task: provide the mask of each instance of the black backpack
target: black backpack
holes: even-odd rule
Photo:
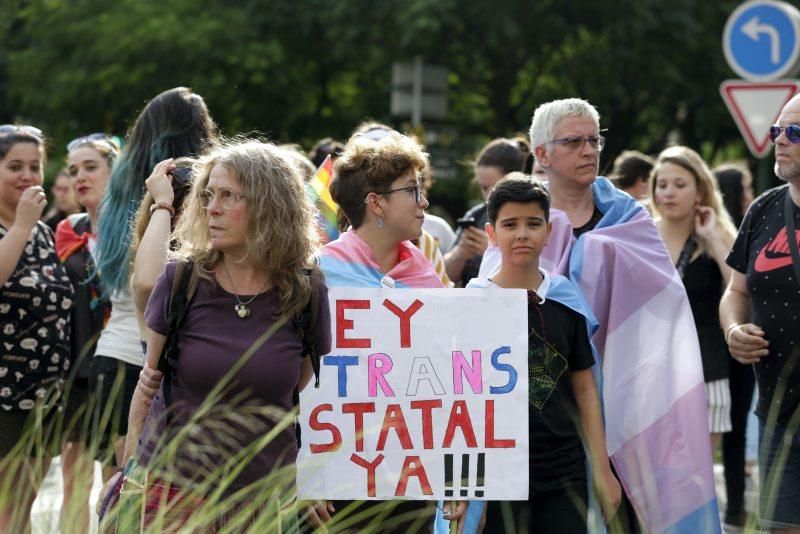
[[[179,332],[184,320],[190,302],[196,292],[199,279],[194,273],[194,265],[192,261],[178,261],[173,280],[169,303],[167,340],[158,361],[157,369],[163,373],[163,392],[167,421],[171,418],[169,410],[172,386],[177,382],[178,359],[179,355],[178,342]],[[293,318],[294,329],[302,345],[302,357],[310,358],[315,380],[315,388],[319,388],[320,358],[314,342],[314,334],[317,320],[319,300],[319,284],[322,278],[322,272],[317,268],[305,270],[311,282],[311,291],[308,301],[302,311]],[[295,421],[295,432],[298,448],[301,444],[301,433],[299,421]],[[293,407],[299,405],[299,390],[296,385],[293,392]]]

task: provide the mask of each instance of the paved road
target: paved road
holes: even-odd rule
[[[41,491],[33,506],[32,515],[32,534],[49,534],[58,532],[58,520],[63,488],[60,472],[60,463],[57,457],[53,462]],[[755,481],[757,477],[757,468],[754,468],[753,476],[747,480],[747,486],[745,498],[747,512],[754,513],[757,509],[757,500],[758,496]],[[723,510],[727,501],[725,492],[724,473],[721,465],[715,465],[714,472],[718,498],[721,512]],[[91,510],[93,510],[101,487],[100,463],[95,463],[95,479],[90,498],[91,504]],[[91,534],[95,534],[97,530],[97,516],[92,512]]]

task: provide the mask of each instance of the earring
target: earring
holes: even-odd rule
[[[377,227],[379,228],[383,228],[384,224],[384,220],[382,215],[379,215],[378,218],[377,223]]]

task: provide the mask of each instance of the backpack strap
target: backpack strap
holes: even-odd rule
[[[296,332],[302,344],[302,357],[309,357],[315,377],[315,388],[319,388],[320,358],[315,343],[315,330],[317,321],[319,304],[319,286],[323,276],[321,271],[316,267],[305,271],[310,280],[311,290],[309,298],[300,315],[296,317],[294,323]],[[298,449],[301,445],[301,428],[298,418],[295,422],[295,433]],[[299,405],[299,388],[295,385],[292,398],[294,408]]]
[[[157,369],[164,374],[163,391],[165,406],[169,407],[170,403],[172,386],[177,379],[178,357],[179,353],[178,344],[179,332],[185,317],[188,306],[197,289],[198,280],[194,272],[194,264],[190,261],[179,261],[176,265],[170,296],[168,312],[168,320],[169,324],[166,343],[159,357]],[[169,419],[169,411],[166,415]]]

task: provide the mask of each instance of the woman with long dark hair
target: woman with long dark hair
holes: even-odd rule
[[[216,138],[216,127],[202,98],[184,86],[162,92],[147,104],[128,133],[126,147],[113,169],[106,197],[101,205],[99,221],[99,243],[97,249],[97,266],[103,286],[110,299],[112,307],[110,318],[99,339],[92,363],[90,386],[96,397],[98,408],[109,422],[103,433],[106,441],[101,459],[107,466],[118,467],[122,459],[123,441],[119,437],[127,434],[127,417],[131,400],[143,363],[140,335],[133,302],[129,287],[129,252],[132,236],[132,219],[145,193],[144,183],[157,163],[169,158],[200,156]],[[105,472],[106,477],[113,473],[112,469]]]

